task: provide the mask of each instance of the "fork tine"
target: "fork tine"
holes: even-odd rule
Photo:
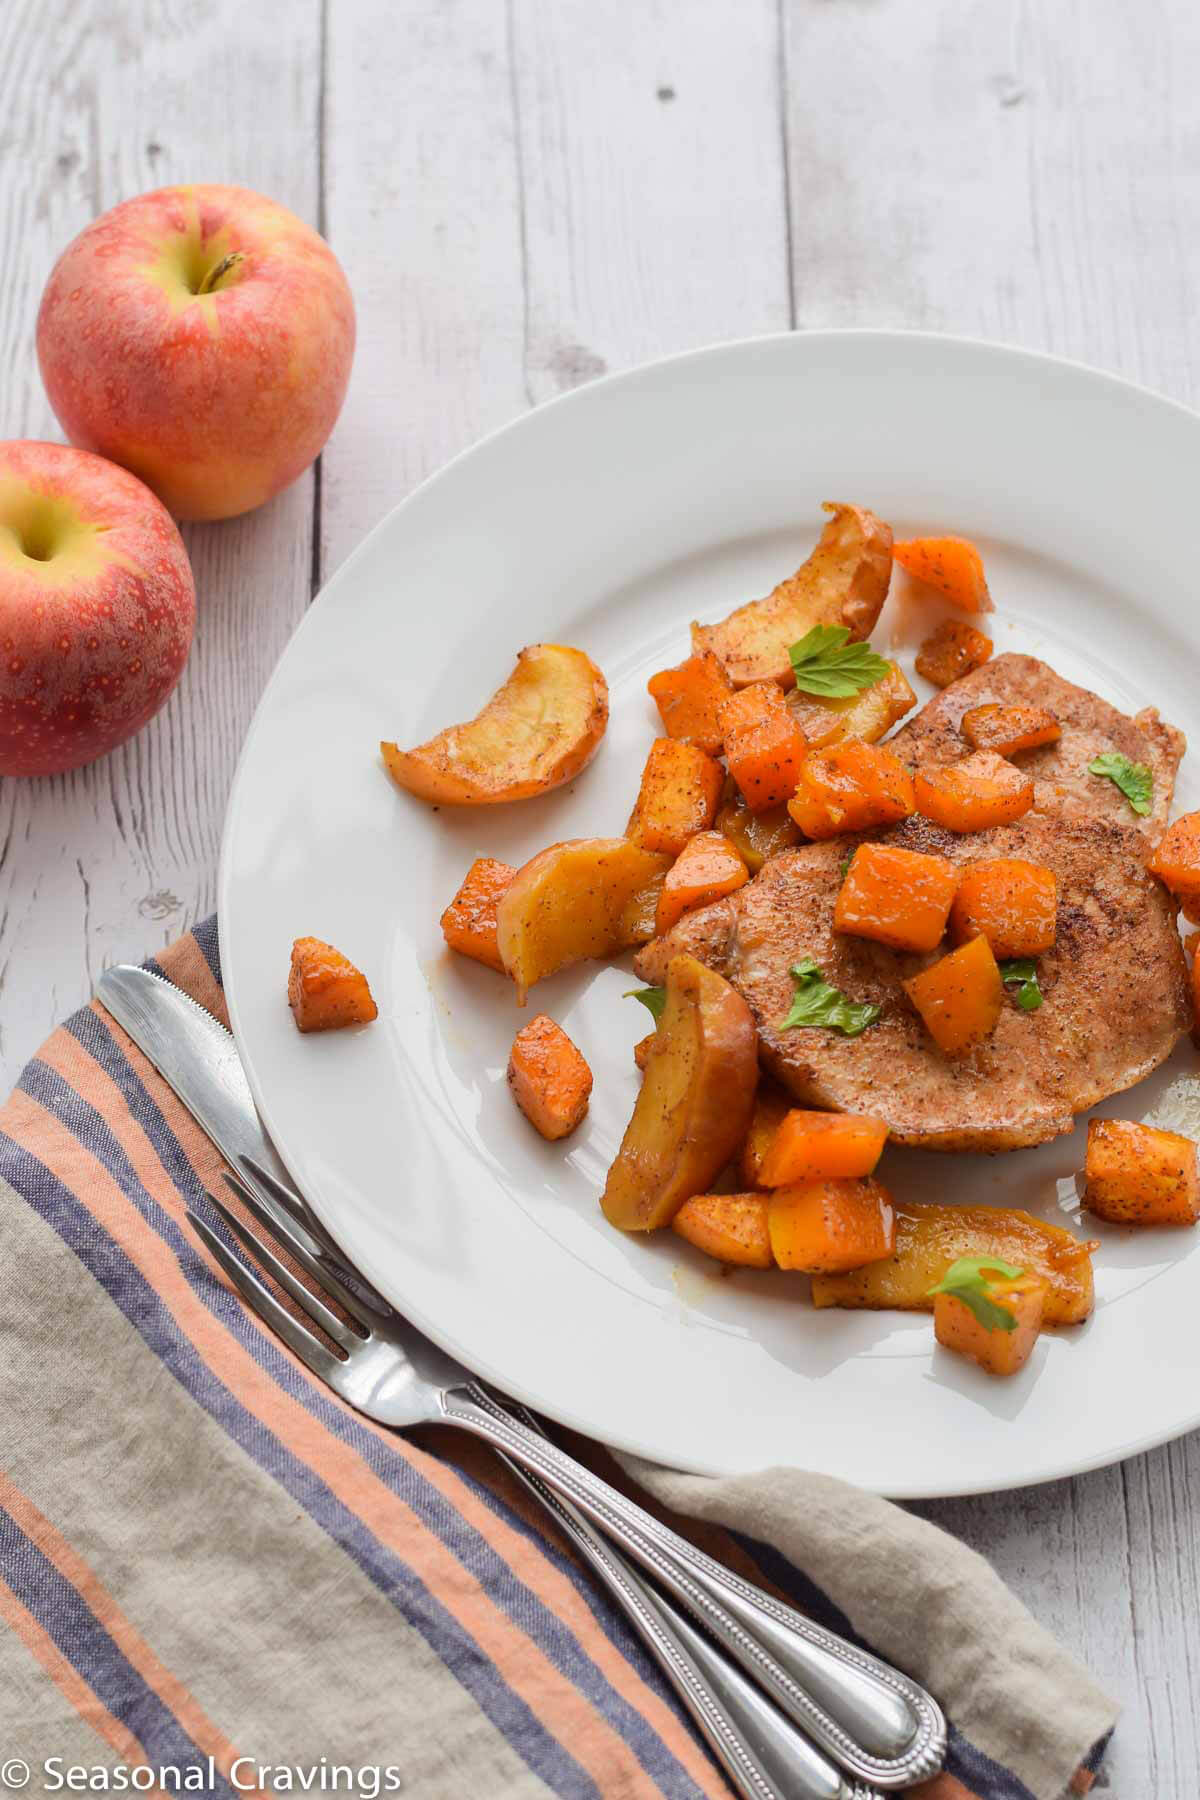
[[[224,1176],[226,1183],[248,1208],[259,1223],[287,1249],[314,1280],[368,1330],[383,1322],[380,1314],[361,1297],[348,1288],[332,1271],[326,1263],[311,1254],[301,1240],[264,1207],[260,1199],[238,1176],[226,1171]]]
[[[247,1153],[240,1153],[237,1160],[243,1176],[262,1198],[263,1194],[283,1209],[301,1229],[303,1234],[327,1252],[333,1263],[333,1272],[347,1283],[382,1318],[392,1311],[389,1305],[360,1272],[354,1269],[332,1237],[300,1196],[262,1163]]]
[[[332,1251],[336,1249],[316,1218],[312,1216],[293,1191],[262,1164],[248,1154],[240,1153],[237,1160],[244,1174],[264,1189],[276,1203],[284,1209],[297,1225]]]
[[[237,1260],[202,1218],[188,1208],[186,1217],[196,1233],[211,1252],[249,1306],[275,1331],[316,1375],[337,1390],[343,1364],[282,1306],[264,1284]]]
[[[224,1221],[253,1258],[264,1266],[267,1271],[332,1339],[348,1352],[363,1342],[362,1337],[352,1331],[324,1303],[318,1296],[298,1280],[267,1244],[263,1243],[225,1204],[221,1198],[210,1191],[207,1196]]]

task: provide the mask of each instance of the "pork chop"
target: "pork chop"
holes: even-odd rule
[[[948,761],[967,752],[956,725],[966,707],[990,700],[1048,706],[1065,725],[1061,743],[1013,759],[1035,774],[1035,808],[1013,825],[968,835],[951,833],[918,816],[879,836],[903,848],[940,854],[960,864],[991,857],[1021,857],[1053,868],[1060,884],[1056,946],[1037,960],[1044,1005],[1028,1014],[1009,1001],[991,1038],[964,1057],[948,1058],[935,1048],[900,983],[945,953],[909,954],[833,931],[832,916],[844,862],[861,838],[805,844],[773,859],[733,897],[691,914],[640,952],[635,966],[644,979],[661,982],[671,956],[686,950],[726,976],[748,1001],[758,1023],[761,1061],[805,1105],[883,1116],[895,1141],[935,1149],[1005,1150],[1031,1145],[1070,1131],[1075,1114],[1142,1079],[1166,1058],[1191,1021],[1187,979],[1172,899],[1143,866],[1147,849],[1164,824],[1184,739],[1150,712],[1132,720],[1031,658],[1006,656],[941,693],[889,743],[907,760]],[[881,1005],[880,1019],[857,1039],[817,1028],[781,1029],[795,990],[789,968],[807,954],[848,997]],[[1140,820],[1111,782],[1087,774],[1087,761],[1112,748],[1151,766],[1155,779],[1154,812]]]

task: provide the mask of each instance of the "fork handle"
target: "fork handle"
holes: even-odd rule
[[[495,1417],[462,1387],[443,1391],[441,1402],[444,1419],[476,1434],[540,1477],[653,1575],[803,1730],[855,1775],[888,1790],[907,1786],[936,1774],[944,1758],[947,1728],[939,1706],[918,1684],[724,1568],[576,1461],[554,1443],[510,1417]]]
[[[641,1578],[624,1556],[599,1533],[571,1503],[557,1496],[536,1476],[505,1455],[507,1465],[555,1519],[642,1637],[724,1770],[735,1792],[746,1800],[869,1800],[874,1791],[847,1779],[675,1605]]]

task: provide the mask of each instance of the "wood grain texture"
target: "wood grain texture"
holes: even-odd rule
[[[359,303],[359,351],[346,409],[314,479],[245,521],[189,532],[201,600],[197,646],[183,684],[164,714],[128,748],[90,770],[53,782],[0,784],[0,1066],[10,1077],[55,1021],[85,997],[105,960],[149,953],[212,906],[221,818],[234,760],[257,696],[311,589],[416,482],[491,428],[597,374],[709,341],[801,325],[890,325],[988,336],[1080,357],[1192,402],[1200,398],[1200,343],[1191,300],[1200,277],[1199,94],[1200,12],[1188,1],[1024,0],[656,0],[615,8],[568,0],[172,0],[50,0],[0,12],[0,348],[9,435],[54,434],[31,354],[36,301],[54,254],[91,215],[123,196],[174,178],[238,180],[275,194],[328,232]],[[984,1552],[1038,1615],[1126,1702],[1102,1791],[1124,1800],[1193,1800],[1200,1761],[1200,1437],[1051,1487],[919,1508]]]

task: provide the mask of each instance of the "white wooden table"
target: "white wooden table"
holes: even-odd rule
[[[187,531],[200,600],[196,649],[165,713],[121,753],[63,779],[0,783],[0,1066],[5,1088],[56,1021],[85,998],[106,962],[148,955],[212,909],[223,808],[241,740],[269,671],[319,585],[383,512],[454,453],[523,410],[599,374],[697,344],[794,327],[888,324],[986,336],[1083,358],[1195,404],[1200,400],[1200,86],[1200,8],[1189,0],[637,0],[42,0],[0,7],[0,326],[6,435],[57,437],[32,355],[35,308],[54,255],[94,213],[153,185],[189,179],[241,182],[277,197],[326,233],[344,264],[358,304],[360,344],[347,406],[319,469],[255,516]],[[974,1544],[1127,1705],[1106,1780],[1118,1800],[1193,1800],[1200,1787],[1200,1436],[1115,1468],[1041,1489],[921,1508]]]

